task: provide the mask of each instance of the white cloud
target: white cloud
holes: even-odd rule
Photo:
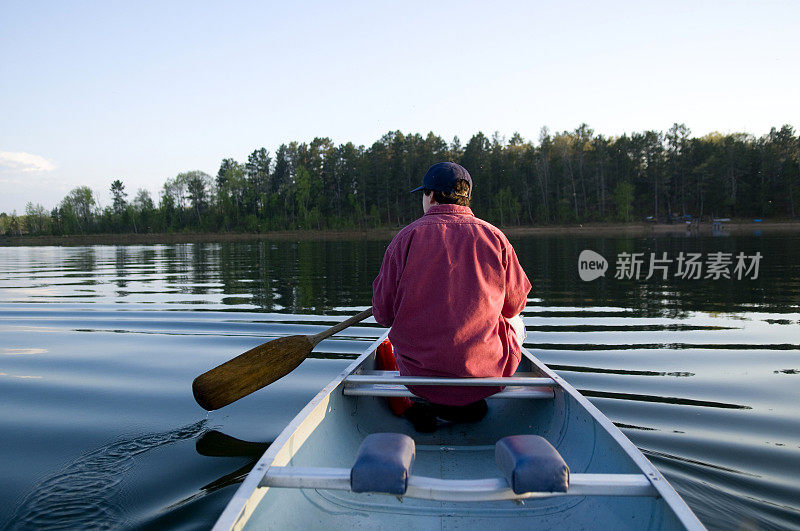
[[[33,172],[48,172],[56,169],[55,165],[41,156],[22,152],[14,152],[0,151],[0,172],[20,172],[24,173]]]

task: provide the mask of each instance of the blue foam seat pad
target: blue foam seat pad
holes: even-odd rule
[[[355,462],[350,473],[351,491],[356,492],[374,492],[401,495],[406,493],[410,469],[415,457],[415,444],[412,438],[404,434],[392,433],[375,433],[367,436],[360,445]]]
[[[495,444],[495,456],[497,464],[515,494],[522,494],[528,492],[567,492],[569,485],[569,468],[557,450],[544,438],[534,435],[516,435],[505,437]]]

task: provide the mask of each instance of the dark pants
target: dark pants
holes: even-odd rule
[[[427,401],[419,400],[415,400],[412,406],[405,412],[404,416],[413,424],[415,429],[420,432],[434,432],[437,426],[437,419],[456,423],[465,422],[477,422],[483,419],[487,412],[488,408],[486,401],[482,400],[469,404],[461,406],[454,406],[431,403]]]
[[[435,416],[443,420],[454,422],[476,422],[482,420],[488,411],[488,407],[485,400],[480,400],[473,403],[461,406],[454,406],[429,403]]]

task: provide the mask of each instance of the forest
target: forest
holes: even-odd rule
[[[31,200],[23,213],[0,213],[0,235],[60,235],[105,233],[264,232],[280,230],[339,230],[404,226],[421,215],[420,195],[410,194],[431,164],[441,161],[459,162],[473,175],[472,209],[476,215],[502,227],[518,226],[641,221],[670,222],[717,217],[797,220],[800,196],[800,139],[789,124],[758,138],[746,133],[710,134],[695,138],[684,124],[675,124],[667,132],[649,131],[607,138],[583,124],[573,131],[551,133],[544,127],[535,143],[515,133],[509,138],[478,133],[463,144],[457,136],[449,142],[431,132],[426,135],[389,132],[368,147],[347,143],[336,146],[329,138],[315,138],[310,142],[281,144],[273,154],[264,148],[254,149],[244,162],[225,157],[215,175],[190,170],[166,179],[156,198],[144,188],[130,194],[121,178],[110,177],[111,204],[101,207],[89,186],[76,186],[51,210]]]

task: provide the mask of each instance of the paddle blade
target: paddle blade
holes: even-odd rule
[[[267,442],[263,443],[257,442],[244,441],[220,432],[216,430],[210,430],[202,435],[196,442],[196,449],[197,453],[203,456],[216,457],[259,457],[268,449],[271,443]]]
[[[277,380],[292,371],[308,356],[315,345],[308,336],[298,335],[280,338],[260,345],[220,365],[197,377],[192,384],[194,397],[199,405],[209,411],[221,408]]]

